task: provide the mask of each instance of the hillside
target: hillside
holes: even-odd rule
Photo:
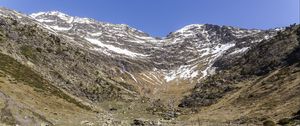
[[[209,77],[202,82],[197,84],[190,95],[184,98],[179,107],[203,107],[205,108],[198,113],[217,113],[223,114],[222,113],[230,114],[229,119],[232,120],[236,119],[235,122],[244,123],[253,123],[262,124],[263,121],[270,119],[274,121],[277,121],[283,118],[293,118],[293,115],[299,111],[300,102],[299,90],[300,78],[299,67],[300,55],[299,50],[300,30],[299,25],[294,25],[289,27],[284,31],[278,33],[278,35],[269,40],[263,41],[256,46],[252,48],[242,57],[234,59],[233,58],[229,65],[227,59],[221,59],[213,65],[218,66],[219,72],[215,75]],[[204,116],[200,114],[199,116]]]
[[[208,125],[212,124],[217,125],[237,124],[242,125],[260,125],[267,121],[278,122],[283,119],[292,124],[298,123],[300,92],[299,53],[300,29],[298,24],[285,28],[265,30],[236,28],[236,27],[207,24],[191,24],[171,33],[163,38],[152,37],[141,31],[124,24],[113,24],[92,19],[72,16],[57,11],[41,12],[28,15],[4,8],[0,8],[0,77],[1,123],[8,125],[40,125],[44,124],[53,125]]]

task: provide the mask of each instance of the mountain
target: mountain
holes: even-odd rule
[[[212,66],[218,66],[218,73],[209,77],[204,81],[197,84],[192,91],[192,93],[184,98],[179,106],[182,107],[190,107],[209,106],[214,104],[214,107],[222,110],[212,110],[208,113],[218,113],[223,110],[227,111],[230,110],[231,115],[235,115],[235,112],[241,112],[242,118],[240,117],[234,121],[241,123],[250,123],[259,119],[263,121],[266,119],[276,119],[280,120],[288,115],[294,115],[299,109],[299,105],[300,97],[299,93],[300,83],[299,77],[300,77],[299,69],[300,53],[299,49],[300,45],[300,29],[299,25],[291,25],[291,26],[280,32],[274,37],[268,40],[264,40],[252,48],[244,55],[229,62],[228,59],[221,59]],[[290,120],[285,124],[297,125],[292,123],[292,119],[286,119],[285,121]],[[237,117],[228,117],[232,119]],[[251,112],[246,112],[247,110]]]
[[[237,53],[241,53],[247,50],[252,43],[256,43],[264,39],[267,39],[277,33],[273,30],[267,31],[242,29],[225,26],[209,25],[210,24],[202,25],[189,25],[170,34],[165,38],[154,38],[140,31],[123,24],[112,24],[101,22],[86,18],[73,17],[59,12],[54,11],[52,12],[43,12],[32,14],[29,16],[46,25],[51,29],[64,35],[74,40],[87,48],[94,51],[99,55],[114,57],[123,58],[132,62],[137,62],[141,66],[134,66],[131,64],[124,64],[120,63],[119,68],[121,72],[128,72],[132,74],[132,80],[138,83],[136,80],[140,80],[144,83],[150,83],[144,81],[149,81],[158,85],[162,83],[167,83],[178,78],[181,80],[188,80],[198,76],[204,77],[209,74],[207,68],[219,57],[228,50],[228,54],[232,52]],[[153,72],[159,76],[154,76],[146,72]],[[203,67],[197,65],[201,63],[206,65]],[[163,77],[164,82],[155,79],[157,78],[162,79]],[[158,69],[158,73],[154,71]],[[139,76],[143,73],[142,77]],[[81,41],[77,39],[83,39]]]
[[[286,78],[297,78],[285,87],[296,86],[294,90],[290,93],[291,101],[299,98],[297,94],[297,85],[298,73],[292,74],[297,69],[298,53],[292,51],[298,47],[297,32],[298,26],[294,26],[287,29],[273,29],[267,30],[245,29],[228,26],[221,26],[209,24],[194,24],[186,26],[162,38],[152,37],[148,34],[124,24],[114,24],[97,21],[93,19],[71,16],[58,11],[42,12],[27,15],[1,7],[0,12],[0,53],[1,65],[0,70],[1,96],[1,100],[5,101],[1,110],[1,122],[10,125],[33,125],[37,124],[60,125],[113,125],[169,125],[173,124],[180,125],[191,125],[194,121],[193,115],[195,111],[204,107],[218,105],[219,101],[228,99],[227,95],[231,96],[236,104],[226,103],[226,107],[241,106],[253,107],[248,105],[246,98],[236,98],[234,92],[243,92],[244,96],[252,94],[244,90],[259,90],[263,81],[259,81],[260,77],[266,81],[270,76],[277,75],[278,71],[289,68],[292,75]],[[227,124],[229,120],[241,124],[242,115],[236,114],[236,117],[223,120],[214,117],[197,119],[206,123]],[[282,111],[283,114],[276,118],[290,117],[299,102],[295,102],[292,109]],[[249,124],[260,124],[260,122],[248,122],[254,118],[245,118]],[[260,102],[265,101],[263,97],[253,95]],[[281,94],[279,101],[284,99],[287,94]],[[249,116],[254,117],[254,112],[250,112]],[[275,114],[266,114],[273,118]],[[252,88],[248,85],[259,85]],[[271,99],[274,95],[266,95]],[[285,79],[278,79],[278,83]],[[236,109],[237,113],[243,109]],[[276,92],[282,88],[277,87]],[[268,91],[262,89],[258,91]],[[188,120],[183,118],[188,116]]]

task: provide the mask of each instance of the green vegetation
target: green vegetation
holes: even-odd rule
[[[47,81],[45,80],[40,76],[29,68],[16,61],[16,60],[6,55],[0,53],[0,70],[3,71],[13,77],[19,82],[23,82],[25,84],[35,88],[37,90],[42,91],[47,94],[56,96],[60,98],[62,98],[69,102],[74,104],[77,105],[77,106],[87,110],[91,110],[91,108],[77,101],[73,98],[66,94],[58,88],[52,85]]]
[[[300,124],[300,111],[299,111],[295,113],[294,113],[292,117],[287,118],[283,118],[279,120],[277,124],[285,126],[295,126]]]
[[[98,77],[95,81],[96,84],[97,82],[97,85],[90,85],[84,89],[83,88],[83,92],[85,92],[85,94],[88,94],[88,98],[91,100],[95,100],[102,101],[105,99],[111,99],[109,100],[118,99],[120,98],[119,92],[122,90],[110,81],[102,77]]]
[[[267,120],[263,122],[263,126],[276,126],[276,123],[274,121],[270,120]]]
[[[23,55],[27,58],[32,60],[36,60],[37,58],[36,53],[37,55],[37,50],[30,46],[23,46],[20,48],[22,55]]]
[[[5,35],[1,29],[0,30],[0,43],[4,43],[6,39]]]
[[[278,124],[283,125],[289,124],[291,121],[289,118],[284,118],[280,120],[279,119]]]

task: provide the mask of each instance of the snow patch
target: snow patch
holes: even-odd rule
[[[140,43],[138,44],[146,43],[144,41],[136,40],[131,40],[127,42]]]
[[[50,22],[54,22],[54,20],[44,19],[35,19],[40,22],[44,22],[49,23]]]
[[[70,17],[68,21],[66,22],[70,24],[71,23],[74,21],[74,17]]]
[[[43,15],[47,15],[56,16],[62,20],[66,21],[68,23],[72,23],[72,22],[74,18],[68,15],[58,11],[52,11],[48,12],[43,12],[33,13],[29,16],[31,17],[37,20],[37,21],[44,22],[50,22],[50,20],[39,19],[38,20],[39,16]],[[53,22],[52,20],[51,22]]]
[[[193,70],[197,67],[196,65],[192,67],[189,65],[184,65],[182,66],[181,66],[177,69],[176,70],[172,70],[168,73],[165,75],[164,79],[168,82],[173,80],[177,78],[177,77],[183,79],[187,79],[196,77],[198,75],[198,71],[197,70]]]
[[[98,36],[102,35],[102,32],[97,32],[93,33],[90,33],[91,36]]]
[[[89,18],[83,18],[75,17],[73,21],[73,22],[78,23],[84,24],[88,24],[92,23]]]
[[[126,55],[131,57],[135,57],[139,56],[146,57],[147,55],[142,54],[129,51],[129,50],[116,47],[112,45],[105,44],[96,39],[89,38],[85,38],[85,39],[93,44],[97,45],[101,47],[106,48],[109,50],[119,54]]]
[[[268,35],[265,35],[264,38],[266,40],[270,39],[272,37]]]
[[[8,17],[8,16],[1,13],[0,12],[0,16],[4,17]]]
[[[220,44],[216,46],[210,50],[210,48],[207,48],[212,52],[207,53],[210,54],[212,54],[212,58],[210,59],[208,59],[207,67],[202,71],[201,70],[202,75],[199,80],[206,77],[206,76],[210,75],[214,73],[214,69],[216,69],[212,67],[212,66],[216,59],[222,55],[229,49],[234,46],[236,45],[233,43],[228,43],[226,44]]]
[[[192,25],[188,25],[174,32],[177,33],[183,33],[189,31],[191,29],[196,28],[200,28],[204,26],[203,24],[190,24]]]
[[[99,48],[90,48],[90,50],[98,51],[103,53],[109,56],[111,56],[111,52],[110,54],[107,50]]]
[[[153,38],[154,37],[144,36],[135,36],[136,38],[144,40],[157,40]]]
[[[54,26],[50,26],[52,29],[60,31],[67,31],[73,28],[71,27],[64,27]]]
[[[66,21],[70,19],[70,16],[67,15],[58,11],[53,11],[46,13],[49,15],[53,15],[59,17],[61,19]]]
[[[44,15],[46,13],[44,12],[39,12],[37,13],[32,13],[30,16],[30,17],[35,18],[41,15]]]
[[[217,54],[218,52],[218,54],[222,53],[232,47],[236,45],[232,43],[227,43],[229,44],[222,44],[218,45],[214,48],[213,49],[212,53],[215,54]]]
[[[233,52],[228,55],[231,55],[241,53],[242,53],[248,50],[249,48],[250,47],[246,47],[236,50]]]
[[[169,73],[163,78],[167,81],[165,82],[168,82],[174,80],[176,77],[176,73],[173,71]]]
[[[210,48],[205,48],[198,51],[203,53],[201,55],[200,57],[203,57],[208,55],[212,53],[210,53]]]

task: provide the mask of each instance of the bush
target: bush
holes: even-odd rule
[[[33,47],[29,46],[23,46],[20,48],[22,55],[23,55],[27,58],[32,60],[36,60],[37,56],[36,58],[36,52],[37,52]]]
[[[274,121],[270,120],[267,120],[263,122],[263,126],[276,126],[276,123]]]
[[[284,118],[280,120],[279,119],[278,124],[282,125],[289,124],[291,120],[288,118]]]
[[[6,40],[5,36],[1,30],[0,31],[0,43],[4,43],[5,39]]]

